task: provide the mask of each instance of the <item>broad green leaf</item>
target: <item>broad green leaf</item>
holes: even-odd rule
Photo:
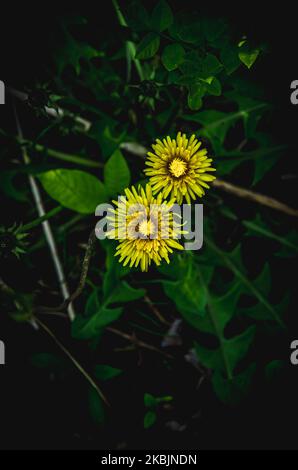
[[[164,48],[161,58],[163,64],[165,68],[169,71],[175,70],[184,60],[185,55],[185,51],[183,47],[179,44],[173,44],[166,46],[165,49]]]
[[[173,14],[171,9],[168,3],[164,0],[160,0],[156,6],[154,7],[151,18],[150,25],[152,29],[158,32],[161,32],[168,28],[172,23],[173,21]]]
[[[121,151],[120,150],[116,150],[106,163],[104,167],[104,184],[108,194],[110,196],[120,195],[127,186],[128,188],[130,181],[130,171],[125,159]]]
[[[182,11],[183,12],[175,13],[174,20],[172,24],[169,29],[169,32],[172,38],[176,41],[181,41],[191,43],[196,43],[198,44],[204,41],[201,22],[201,17],[193,14],[188,14]]]
[[[102,364],[100,365],[96,365],[94,370],[94,374],[97,379],[104,381],[108,380],[112,378],[120,375],[123,371],[120,369],[115,368],[111,366]]]
[[[160,43],[160,39],[158,35],[155,33],[148,33],[139,44],[137,47],[136,52],[136,58],[139,59],[143,60],[151,58],[156,54],[159,48]]]
[[[39,175],[40,180],[44,189],[53,199],[57,201],[63,206],[83,214],[90,214],[94,213],[96,207],[107,200],[105,188],[102,182],[94,176],[86,172],[78,170],[62,169],[48,171]]]
[[[253,376],[256,370],[256,366],[253,362],[249,367],[239,374],[229,379],[225,378],[220,371],[216,371],[212,377],[212,382],[214,390],[218,398],[225,403],[231,405],[235,405],[242,400],[247,393],[252,383]]]
[[[149,15],[147,11],[140,1],[136,1],[134,2],[130,2],[125,12],[125,18],[129,27],[136,31],[143,31],[148,30],[150,21],[149,19]]]
[[[225,68],[227,74],[229,75],[236,71],[240,64],[240,58],[239,60],[238,50],[237,46],[231,44],[227,44],[226,47],[223,48],[220,53],[220,57],[221,61]]]

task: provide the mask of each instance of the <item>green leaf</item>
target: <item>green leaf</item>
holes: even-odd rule
[[[202,104],[202,97],[204,96],[205,92],[205,87],[202,83],[198,83],[193,85],[189,86],[188,101],[188,105],[191,110],[197,110],[201,108]]]
[[[226,266],[233,272],[235,276],[238,280],[241,285],[243,291],[257,299],[262,309],[263,314],[270,318],[272,320],[276,321],[280,326],[284,327],[284,324],[280,316],[278,311],[267,299],[265,294],[249,278],[243,270],[240,255],[241,257],[240,250],[228,253],[222,250],[212,242],[209,238],[205,236],[205,242],[208,247],[217,254]]]
[[[136,58],[142,60],[148,59],[153,57],[157,52],[159,48],[160,43],[160,39],[158,35],[155,33],[148,33],[142,40],[138,46],[137,45],[136,54]]]
[[[77,315],[72,323],[72,336],[77,339],[89,339],[98,337],[100,334],[102,329],[114,321],[115,321],[121,316],[123,309],[121,308],[109,308],[105,306],[101,306],[97,311],[93,312],[92,316],[87,317],[81,315]]]
[[[181,63],[183,63],[185,55],[185,51],[183,47],[179,44],[175,43],[176,44],[167,45],[163,51],[161,58],[163,64],[165,68],[169,71],[175,70]]]
[[[152,395],[148,393],[145,393],[144,396],[144,402],[145,406],[150,408],[151,407],[156,407],[158,404],[159,403],[157,399]]]
[[[201,281],[201,276],[199,272],[192,263],[189,263],[188,269],[183,278],[177,281],[171,281],[163,280],[162,284],[166,294],[170,298],[175,302],[177,308],[186,320],[193,326],[197,327],[201,324],[199,318],[205,315],[205,309],[207,301],[207,297],[205,288]],[[207,267],[206,268],[202,267],[201,272],[207,282],[210,280],[213,272],[213,268]]]
[[[215,55],[211,54],[207,54],[203,61],[202,66],[202,71],[205,77],[212,76],[216,74],[222,69],[222,65]]]
[[[203,41],[203,37],[201,25],[200,17],[195,15],[186,13],[182,11],[183,12],[177,13],[175,12],[174,20],[172,24],[169,29],[169,32],[172,38],[176,41],[180,41],[199,44]]]
[[[103,183],[94,176],[86,172],[78,170],[60,169],[48,171],[39,175],[39,178],[45,191],[55,200],[59,202],[63,206],[83,214],[89,214],[94,213],[96,207],[107,200],[107,195]]]
[[[93,387],[89,387],[88,392],[88,398],[90,414],[91,414],[92,418],[96,424],[102,425],[104,423],[105,419],[105,412],[103,403],[97,392]]]
[[[102,365],[96,365],[94,370],[94,374],[97,379],[104,381],[111,379],[111,378],[119,376],[123,371],[121,370],[108,365],[104,365],[100,364]]]
[[[253,50],[244,50],[239,52],[239,58],[242,63],[245,64],[248,69],[250,69],[255,62],[258,56],[259,56],[260,51],[259,49],[255,49]]]
[[[210,83],[206,83],[206,89],[209,94],[216,96],[220,96],[222,91],[220,81],[215,77],[213,77]]]
[[[106,163],[104,167],[104,184],[106,189],[109,196],[113,196],[121,194],[125,188],[129,186],[130,180],[130,171],[125,159],[121,151],[120,150],[116,150]]]
[[[54,42],[53,49],[54,51],[53,58],[57,68],[58,75],[62,75],[61,74],[67,65],[72,66],[77,74],[79,74],[81,69],[80,61],[83,60],[87,61],[91,59],[99,56],[103,56],[102,52],[97,50],[93,47],[86,43],[75,40],[64,25],[61,29],[54,38]]]
[[[171,9],[167,2],[164,0],[160,0],[153,10],[150,23],[151,26],[154,31],[161,32],[165,30],[172,24],[173,20],[173,14]]]
[[[263,238],[264,236],[274,240],[278,242],[282,245],[284,249],[284,253],[288,255],[298,253],[298,236],[297,232],[293,230],[293,231],[289,232],[286,236],[280,236],[276,234],[262,221],[261,217],[258,213],[256,217],[253,221],[242,221],[243,225],[248,228],[246,235],[258,236]]]
[[[251,385],[254,374],[257,366],[253,363],[249,367],[239,374],[229,379],[225,378],[220,371],[216,371],[212,377],[212,384],[215,392],[218,398],[225,403],[230,405],[234,405],[240,402],[244,398],[248,391]]]
[[[127,282],[123,281],[121,281],[115,286],[113,291],[109,297],[108,299],[109,303],[110,304],[114,303],[123,302],[123,303],[136,300],[143,297],[144,296],[146,291],[144,289],[131,287]]]
[[[153,426],[156,421],[157,417],[156,413],[154,411],[148,410],[150,411],[147,411],[144,417],[144,429],[147,429]]]
[[[227,44],[227,46],[222,49],[220,53],[220,57],[221,61],[225,68],[227,74],[229,75],[233,73],[239,66],[240,65],[240,61],[238,53],[238,49],[236,46],[231,44]]]

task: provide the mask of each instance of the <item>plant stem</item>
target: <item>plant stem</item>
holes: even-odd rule
[[[217,179],[212,182],[212,186],[225,191],[233,194],[241,198],[247,199],[259,204],[266,206],[284,213],[291,216],[298,217],[298,210],[291,207],[275,199],[270,197],[241,187],[220,179]]]
[[[127,51],[128,61],[132,60],[134,63],[140,79],[143,82],[144,78],[142,67],[139,60],[135,58],[136,51],[136,47],[132,41],[126,41],[126,47]],[[112,0],[113,5],[115,9],[119,22],[120,25],[124,27],[128,27],[125,19],[121,11],[117,0]],[[128,69],[127,78],[129,82],[130,74],[129,67],[128,65]]]
[[[49,248],[56,272],[62,296],[66,300],[69,296],[69,290],[65,279],[63,267],[59,256],[56,243],[49,221],[45,219],[42,223],[45,238]],[[43,217],[46,213],[44,207],[39,187],[34,177],[30,173],[28,177],[33,197],[39,217]],[[18,140],[24,142],[24,138],[22,129],[15,104],[15,102],[13,107],[17,130]],[[30,159],[26,149],[23,145],[21,148],[23,160],[26,165],[30,163]],[[68,308],[68,312],[70,320],[74,320],[75,313],[72,304],[69,304]]]
[[[81,365],[73,356],[67,348],[62,344],[51,330],[40,320],[36,317],[34,317],[34,319],[39,326],[52,338],[59,347],[68,357],[78,370],[79,370],[89,383],[96,391],[100,397],[105,403],[105,404],[109,405],[109,404],[106,398],[95,382],[92,378]]]
[[[97,162],[92,160],[75,155],[66,153],[53,149],[44,146],[39,144],[34,144],[32,141],[33,148],[38,152],[45,153],[50,156],[57,159],[73,163],[87,167],[94,168],[99,168],[103,166],[102,162]]]
[[[19,231],[20,232],[25,232],[39,225],[43,222],[49,219],[63,210],[63,207],[61,206],[57,206],[42,216],[22,226],[21,227]]]

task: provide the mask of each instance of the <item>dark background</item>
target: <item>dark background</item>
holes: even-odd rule
[[[37,334],[30,326],[13,323],[0,311],[0,338],[6,343],[7,365],[0,369],[0,449],[77,448],[114,448],[125,442],[127,448],[168,448],[231,449],[282,448],[297,449],[296,428],[297,420],[298,366],[287,366],[279,380],[264,386],[257,383],[248,400],[233,409],[216,401],[208,385],[196,394],[192,369],[183,362],[176,367],[176,376],[164,377],[164,370],[159,363],[159,358],[149,353],[142,368],[137,368],[133,359],[129,366],[126,389],[118,390],[114,383],[108,390],[113,409],[104,432],[92,425],[86,404],[85,383],[74,373],[68,381],[50,380],[49,375],[32,368],[29,361],[30,355],[37,351],[55,351],[56,346],[43,333]],[[270,49],[253,73],[254,79],[265,88],[268,99],[274,106],[273,118],[268,125],[272,134],[289,145],[289,149],[270,174],[262,183],[262,191],[297,208],[297,153],[298,108],[290,104],[290,82],[298,78],[297,38],[296,19],[290,4],[271,6],[264,11],[250,3],[219,7],[212,1],[212,8],[202,8],[210,15],[227,17],[235,28],[258,41],[266,42]],[[0,79],[20,89],[35,82],[48,58],[48,39],[59,19],[69,13],[69,8],[56,8],[52,2],[31,7],[14,3],[10,8],[1,6]],[[199,416],[184,434],[168,432],[158,425],[152,431],[140,432],[143,423],[133,421],[132,416],[142,415],[142,392],[152,378],[152,370],[162,390],[165,384],[178,395],[179,418],[186,420],[197,412]],[[117,24],[109,1],[100,2],[100,10],[96,10],[93,4],[76,10],[89,19],[91,32],[101,41]],[[277,342],[256,345],[261,356],[271,349],[271,356],[283,359],[289,364],[290,342],[298,337],[297,313],[292,307],[288,313],[289,335]],[[2,264],[1,270],[7,276],[15,279],[27,290],[33,289],[36,274],[24,271],[20,263],[14,262],[7,266]],[[280,271],[280,282],[288,284],[290,289],[295,290],[297,277],[296,262],[283,259],[275,268]],[[10,110],[5,106],[0,106],[0,119],[12,119]],[[250,255],[256,257],[261,256],[262,244],[258,242],[251,250]],[[133,413],[129,406],[122,406],[120,394],[130,397],[129,403],[134,405]],[[81,351],[84,360],[88,360],[84,347],[76,344],[76,354]],[[4,210],[13,210],[2,201],[3,217],[13,217]],[[281,180],[280,173],[296,175],[292,180]],[[182,6],[190,9],[198,7],[187,1]],[[288,217],[281,218],[283,224],[294,224]]]

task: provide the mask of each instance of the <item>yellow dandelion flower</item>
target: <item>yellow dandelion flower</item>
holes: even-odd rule
[[[173,251],[173,249],[184,250],[183,246],[176,240],[181,234],[185,233],[182,229],[180,221],[177,221],[179,214],[175,213],[173,206],[175,200],[165,201],[161,193],[154,199],[150,184],[147,184],[145,189],[140,186],[137,189],[133,186],[130,188],[125,189],[125,196],[118,197],[118,201],[113,201],[117,208],[109,211],[107,218],[111,225],[111,229],[107,234],[108,238],[113,238],[119,241],[116,251],[115,256],[120,256],[119,261],[126,265],[140,267],[142,271],[147,271],[152,262],[158,265],[164,260],[169,263],[169,256]]]
[[[170,193],[170,198],[175,198],[180,205],[184,197],[188,204],[198,197],[202,197],[205,193],[205,188],[211,187],[207,184],[214,180],[215,176],[209,173],[217,170],[211,167],[212,158],[208,158],[206,149],[201,149],[201,142],[199,142],[194,134],[188,139],[185,134],[178,133],[176,139],[172,139],[168,136],[162,140],[156,139],[156,143],[152,145],[154,153],[148,151],[146,164],[149,168],[144,169],[145,174],[150,177],[150,182],[152,186],[153,194],[161,192],[166,199]]]

